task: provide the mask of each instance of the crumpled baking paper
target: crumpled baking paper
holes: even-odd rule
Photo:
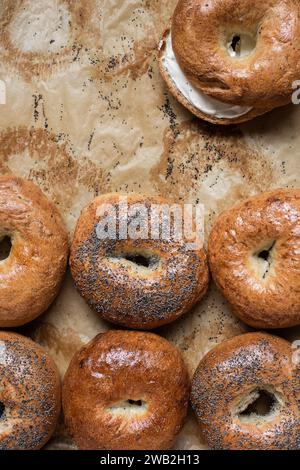
[[[299,187],[300,107],[291,105],[237,127],[223,128],[209,125],[195,118],[172,98],[159,74],[157,60],[157,51],[160,40],[177,0],[2,0],[0,6],[0,174],[14,173],[38,184],[59,209],[72,238],[74,226],[82,208],[98,194],[115,191],[156,194],[191,203],[201,202],[205,205],[206,236],[218,212],[251,195],[274,187]],[[63,375],[74,352],[97,334],[112,327],[91,311],[76,291],[68,273],[59,296],[49,310],[36,321],[20,330],[46,347]],[[191,375],[204,354],[215,345],[249,329],[232,315],[227,304],[211,283],[209,294],[193,311],[173,324],[157,331],[181,349]],[[191,412],[186,424],[175,445],[175,449],[204,449],[205,444]],[[75,446],[65,432],[62,420],[48,448],[70,449]],[[300,329],[294,328],[278,333],[294,340],[300,337]]]

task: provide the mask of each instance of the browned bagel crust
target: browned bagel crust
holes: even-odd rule
[[[0,327],[13,327],[25,324],[35,318],[47,309],[57,295],[66,268],[68,252],[68,238],[60,216],[54,205],[46,198],[38,187],[30,182],[14,176],[2,176],[0,180],[0,236],[10,236],[12,241],[12,247],[9,258],[0,263]]]
[[[293,84],[300,77],[300,5],[298,0],[256,0],[250,8],[248,0],[179,0],[173,15],[171,26],[173,49],[178,63],[191,84],[208,96],[233,105],[249,106],[253,108],[248,113],[233,119],[218,118],[206,114],[189,103],[176,87],[163,65],[162,59],[167,31],[159,55],[160,70],[172,94],[188,109],[197,116],[215,124],[227,125],[244,122],[278,107],[291,103]],[[228,40],[234,36],[245,33],[254,37],[256,42],[254,50],[246,57],[232,58],[227,51]]]
[[[256,0],[250,8],[248,0],[179,0],[173,16],[172,29],[172,38],[175,55],[181,67],[190,80],[203,92],[224,102],[248,106],[279,106],[291,102],[292,83],[300,77],[300,5],[298,0]],[[246,31],[257,36],[256,47],[249,56],[235,60],[227,52],[225,46],[228,33],[242,33]]]
[[[0,402],[5,408],[1,406],[0,429],[0,450],[36,450],[44,446],[55,430],[61,407],[61,393],[59,376],[56,366],[43,348],[29,339],[18,334],[7,332],[0,332]]]
[[[117,205],[120,196],[118,192],[98,197],[83,210],[77,225],[71,248],[70,265],[75,285],[88,304],[106,320],[127,327],[137,329],[152,329],[171,322],[186,312],[199,300],[203,297],[207,290],[209,277],[205,249],[188,249],[184,241],[143,239],[111,240],[101,240],[97,237],[96,228],[100,218],[97,214],[97,209],[104,204]],[[124,253],[147,253],[159,260],[159,264],[156,268],[145,270],[137,270],[129,263],[117,257]],[[153,204],[173,204],[168,201],[159,197],[130,194],[128,198],[128,205],[142,203],[149,208]]]
[[[238,336],[221,344],[209,352],[201,361],[195,373],[192,383],[191,402],[204,436],[210,448],[215,449],[244,450],[283,450],[300,449],[300,367],[293,360],[291,344],[283,339],[263,333],[251,333]],[[241,412],[240,403],[254,390],[264,390],[269,389],[273,390],[280,401],[273,415],[263,419],[258,417],[246,420],[238,416]]]
[[[160,72],[163,78],[167,85],[169,90],[174,97],[181,104],[192,113],[197,117],[211,123],[218,125],[231,125],[246,122],[252,119],[268,112],[275,108],[272,106],[264,106],[263,108],[255,107],[247,113],[243,115],[239,116],[235,118],[221,118],[215,117],[204,112],[200,110],[191,103],[185,97],[178,89],[174,83],[163,63],[163,58],[166,46],[166,41],[167,37],[170,33],[170,29],[167,29],[164,34],[159,50],[158,55],[159,61],[158,61]]]
[[[171,447],[184,422],[187,412],[189,393],[189,383],[188,374],[179,351],[165,339],[151,333],[120,331],[112,331],[99,335],[86,346],[76,353],[65,376],[63,387],[63,406],[67,428],[80,449],[129,450],[167,449]],[[124,410],[115,406],[123,406],[128,400],[143,401],[142,407],[136,407],[133,413],[128,402]]]
[[[257,328],[282,328],[296,325],[300,323],[300,189],[278,189],[251,198],[245,201],[220,215],[213,228],[209,238],[208,248],[209,262],[213,278],[218,287],[231,305],[235,314],[248,324]],[[273,245],[269,261],[263,261],[256,255],[266,248]],[[263,262],[263,272],[261,267]]]

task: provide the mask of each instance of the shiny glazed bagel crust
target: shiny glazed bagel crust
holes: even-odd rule
[[[18,334],[6,332],[0,332],[0,402],[1,406],[0,427],[0,450],[36,450],[44,446],[54,432],[59,416],[61,405],[61,395],[59,375],[55,365],[44,349],[29,339]]]
[[[277,107],[291,103],[294,86],[300,75],[300,5],[298,0],[255,0],[249,8],[249,2],[245,0],[179,0],[170,25],[163,36],[158,55],[160,72],[170,91],[178,101],[196,116],[214,124],[230,125],[245,122],[268,112]],[[208,100],[215,99],[221,103],[233,106],[246,107],[246,112],[228,117],[220,110],[214,114],[205,111],[205,100],[203,109],[186,96],[171,75],[164,62],[167,40],[171,30],[172,46],[178,64],[191,86],[206,96]]]
[[[173,16],[172,27],[172,39],[174,52],[182,69],[190,81],[207,95],[228,103],[251,106],[262,109],[284,105],[291,102],[292,83],[300,77],[300,4],[298,0],[254,0],[250,5],[248,0],[179,0]],[[244,57],[231,57],[226,46],[233,36],[244,34],[254,37],[255,46],[251,53]]]
[[[300,367],[293,360],[293,352],[290,343],[280,338],[262,333],[248,333],[224,342],[209,352],[201,361],[195,373],[192,383],[191,401],[203,434],[210,448],[215,449],[244,450],[283,450],[300,449],[300,410],[299,403],[300,381]],[[276,400],[268,414],[264,415],[255,413],[245,414],[249,405],[255,401],[260,390],[268,391]]]
[[[96,230],[98,224],[101,219],[101,215],[97,215],[98,211],[107,204],[117,205],[121,196],[117,193],[99,196],[83,210],[77,225],[73,242],[71,248],[70,265],[76,287],[87,302],[104,319],[119,325],[137,329],[152,329],[164,324],[170,323],[189,310],[206,293],[209,276],[205,251],[201,248],[189,249],[184,240],[142,239],[136,239],[128,238],[124,240],[99,239]],[[155,204],[173,204],[159,197],[132,194],[127,196],[128,206],[132,206],[139,203],[148,208]],[[130,255],[140,255],[148,257],[153,266],[146,267],[137,265],[125,259]],[[148,221],[150,226],[150,216]]]
[[[12,247],[8,258],[0,262],[0,327],[13,327],[22,325],[32,320],[45,311],[57,295],[66,268],[68,252],[68,239],[59,214],[55,207],[43,194],[39,188],[30,182],[14,176],[2,176],[0,180],[0,239],[8,235],[11,239]]]
[[[167,38],[170,33],[170,29],[167,29],[164,34],[160,46],[158,55],[159,61],[159,66],[160,72],[169,90],[172,94],[178,101],[181,104],[192,113],[199,118],[214,124],[225,125],[231,125],[240,123],[248,121],[256,117],[266,113],[272,110],[275,107],[272,105],[261,107],[254,107],[247,113],[240,116],[229,118],[222,118],[211,115],[208,114],[198,108],[186,98],[176,86],[164,64],[163,58],[166,50],[166,46]],[[233,104],[240,104],[238,102]]]
[[[253,197],[226,211],[219,216],[213,228],[209,238],[208,248],[209,262],[213,278],[219,288],[232,307],[235,314],[248,324],[257,328],[282,328],[300,324],[300,189],[279,189]]]
[[[151,333],[120,331],[112,331],[99,335],[86,346],[74,355],[65,377],[63,387],[63,406],[67,428],[80,449],[127,450],[169,449],[181,429],[187,413],[189,394],[189,382],[187,372],[179,351],[164,339]]]

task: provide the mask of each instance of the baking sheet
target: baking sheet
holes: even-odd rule
[[[277,187],[299,187],[300,163],[298,152],[300,141],[300,107],[291,105],[238,127],[222,129],[197,120],[171,97],[159,75],[157,61],[157,48],[163,31],[176,4],[176,0],[0,0],[0,78],[6,86],[6,104],[0,104],[0,174],[13,173],[34,181],[57,204],[72,238],[74,226],[82,208],[97,195],[112,191],[137,191],[165,196],[188,202],[202,202],[206,207],[206,236],[217,214],[234,203],[258,192]],[[75,290],[69,272],[60,294],[49,310],[36,321],[21,330],[46,347],[63,375],[74,352],[99,332],[112,328],[91,311]],[[201,358],[211,347],[248,329],[232,315],[224,300],[211,284],[209,295],[184,318],[158,331],[181,349],[191,375]],[[175,445],[175,449],[204,449],[205,445],[191,413]],[[61,423],[48,448],[74,448]],[[294,339],[300,338],[300,332],[295,328],[280,333]]]

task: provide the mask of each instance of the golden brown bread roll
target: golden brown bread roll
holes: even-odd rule
[[[188,311],[206,293],[209,277],[205,250],[200,247],[191,249],[184,239],[154,239],[148,235],[143,239],[134,239],[129,237],[122,239],[100,239],[97,234],[98,223],[106,219],[106,213],[103,208],[109,205],[120,207],[119,220],[127,218],[128,214],[119,206],[120,196],[117,192],[98,197],[83,210],[77,225],[71,248],[70,265],[75,285],[88,304],[106,320],[122,326],[138,329],[152,329],[171,322]],[[141,204],[149,210],[144,219],[150,228],[152,206],[173,204],[159,197],[131,194],[127,196],[128,207],[133,207],[137,204]]]
[[[123,331],[112,331],[99,335],[86,346],[76,353],[66,373],[63,385],[63,406],[67,428],[80,449],[135,450],[157,450],[170,448],[181,428],[187,413],[189,394],[189,384],[188,375],[180,353],[166,340],[151,333]]]
[[[214,449],[247,450],[283,450],[300,449],[300,410],[299,403],[300,381],[300,363],[294,360],[293,353],[290,343],[280,338],[263,333],[251,333],[238,336],[221,344],[209,352],[201,361],[195,373],[192,383],[191,401],[203,434],[210,448]]]
[[[278,189],[251,198],[222,213],[217,220],[209,237],[208,250],[210,267],[215,282],[232,307],[235,314],[248,324],[257,328],[282,328],[300,324],[300,189]]]
[[[45,311],[57,295],[66,268],[68,252],[68,239],[60,216],[56,208],[43,194],[39,188],[29,181],[13,176],[1,176],[0,181],[0,239],[9,238],[11,243],[11,249],[0,262],[0,327],[13,327],[22,325],[32,320]]]
[[[61,395],[59,374],[53,362],[44,349],[29,339],[18,334],[6,332],[0,332],[0,450],[32,450],[39,449],[44,446],[54,432],[60,412],[61,402]]]
[[[172,19],[171,29],[166,31],[160,48],[159,57],[161,73],[173,95],[196,116],[216,124],[231,124],[246,121],[273,109],[292,102],[293,84],[300,77],[300,5],[298,0],[256,0],[252,2],[245,0],[179,0]]]

